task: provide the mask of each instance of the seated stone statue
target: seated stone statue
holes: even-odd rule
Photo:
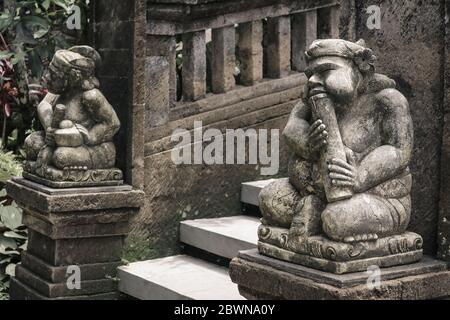
[[[95,75],[96,68],[101,62],[100,56],[96,50],[87,46],[78,46],[70,49],[57,51],[49,67],[49,71],[46,76],[49,92],[38,107],[38,113],[39,119],[45,131],[32,133],[25,141],[25,149],[28,160],[24,169],[24,177],[55,187],[68,187],[90,185],[100,185],[121,184],[122,172],[114,167],[116,158],[116,150],[113,142],[113,138],[120,128],[120,122],[113,108],[99,90],[99,83]]]
[[[407,100],[395,87],[395,82],[387,77],[376,73],[374,68],[375,56],[362,40],[354,43],[338,39],[326,39],[313,42],[306,54],[309,66],[305,72],[308,78],[304,101],[297,104],[291,114],[283,134],[292,153],[289,168],[289,180],[279,180],[265,187],[260,195],[260,205],[263,217],[259,233],[260,242],[259,249],[263,254],[338,273],[363,270],[377,258],[383,266],[414,262],[421,259],[422,238],[417,234],[406,232],[410,219],[411,211],[410,195],[412,180],[409,168],[413,145],[413,125]],[[323,261],[328,260],[342,262],[373,258],[366,264],[336,264],[331,267]],[[391,257],[401,253],[402,258]]]

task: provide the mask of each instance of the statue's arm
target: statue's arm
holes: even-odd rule
[[[57,100],[58,96],[50,93],[48,93],[45,97],[39,104],[37,108],[37,111],[38,117],[41,123],[44,128],[44,130],[46,130],[51,127],[53,115],[53,106]]]
[[[306,160],[313,160],[313,155],[308,144],[308,137],[310,126],[309,122],[307,121],[311,116],[311,112],[310,107],[306,104],[304,102],[300,101],[293,109],[283,133],[286,142],[291,150],[298,156]]]
[[[394,89],[387,89],[380,92],[377,97],[384,108],[384,116],[381,131],[383,145],[377,148],[367,155],[362,161],[358,169],[358,179],[360,183],[361,192],[367,190],[383,182],[395,177],[403,171],[409,164],[411,157],[413,145],[413,123],[410,114],[409,105],[405,97],[398,91]]]
[[[84,93],[82,103],[96,122],[96,123],[88,132],[88,141],[84,142],[88,145],[98,145],[102,143],[112,141],[114,136],[120,128],[120,122],[115,111],[103,95],[97,88]]]

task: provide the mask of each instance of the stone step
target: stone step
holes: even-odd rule
[[[280,179],[271,179],[267,180],[264,180],[248,182],[242,183],[241,192],[241,202],[247,204],[253,205],[255,206],[259,206],[259,200],[258,198],[259,194],[263,188],[269,184],[274,181],[278,180]],[[287,178],[279,178],[282,179],[289,179]]]
[[[247,216],[234,216],[230,217],[208,219],[190,220],[184,221],[180,223],[180,241],[184,243],[224,258],[232,259],[237,256],[239,251],[256,248],[258,239],[257,236],[257,230],[260,223],[258,218]]]
[[[145,300],[245,300],[239,293],[237,286],[231,281],[228,273],[228,269],[187,255],[179,255],[164,258],[133,263],[118,268],[119,286],[120,291],[138,299]]]

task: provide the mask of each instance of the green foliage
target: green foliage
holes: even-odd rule
[[[0,300],[8,298],[7,292],[9,285],[9,279],[14,274],[16,265],[20,260],[20,252],[26,249],[27,241],[27,230],[22,224],[22,210],[18,207],[16,203],[7,197],[6,191],[3,187],[5,182],[13,176],[20,175],[22,170],[20,164],[15,161],[14,155],[10,152],[7,153],[0,151],[0,186],[2,186],[0,190]]]
[[[19,153],[25,138],[25,132],[31,128],[40,129],[39,121],[34,121],[36,117],[36,106],[46,94],[45,84],[42,79],[56,50],[67,48],[72,45],[82,42],[86,36],[87,28],[79,30],[69,30],[66,23],[73,14],[71,6],[76,5],[81,9],[80,16],[82,27],[87,25],[87,8],[86,0],[4,0],[4,10],[0,15],[0,93],[0,108],[4,111],[0,113],[0,120],[3,125],[0,129],[4,148],[15,151]],[[3,74],[2,69],[2,60],[4,71],[8,67],[7,62],[14,68],[12,74]]]
[[[4,152],[0,150],[0,188],[3,188],[4,185],[7,180],[14,176],[20,176],[22,172],[22,166],[17,162],[16,157],[12,152]]]

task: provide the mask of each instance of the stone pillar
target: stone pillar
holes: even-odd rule
[[[182,71],[183,85],[183,99],[187,101],[193,101],[201,99],[205,96],[206,92],[206,38],[205,31],[199,31],[190,33],[183,34],[183,67]]]
[[[305,70],[306,66],[305,52],[312,42],[317,39],[317,12],[318,11],[314,10],[303,13],[296,14],[292,16],[292,26],[291,35],[292,39],[291,43],[292,49],[292,69],[301,72]]]
[[[164,56],[151,56],[146,58],[146,73],[145,78],[146,88],[145,111],[145,127],[150,128],[164,125],[169,121],[170,97],[169,82],[170,84],[170,65]]]
[[[235,85],[234,73],[236,65],[235,46],[236,46],[235,33],[235,27],[234,25],[212,30],[212,93],[224,93],[232,89]]]
[[[169,64],[169,96],[170,98],[169,103],[170,107],[174,107],[177,100],[177,85],[176,62],[176,40],[175,36],[149,35],[147,35],[147,47],[146,51],[147,57],[158,56],[164,57]]]
[[[280,78],[285,76],[291,71],[291,27],[290,16],[281,16],[283,17],[268,18],[267,23],[267,46],[266,50],[267,58],[267,73],[270,78]]]
[[[254,21],[240,24],[238,28],[238,53],[241,69],[241,74],[240,83],[248,87],[263,79],[263,49],[262,45],[263,37],[263,29],[262,20]]]
[[[339,29],[340,23],[340,11],[339,6],[334,6],[330,7],[323,8],[318,10],[318,17],[319,23],[318,23],[320,27],[318,32],[319,38],[323,39],[327,38],[331,38],[335,39],[340,37],[340,33]]]
[[[52,189],[21,178],[15,178],[7,183],[7,192],[23,210],[23,222],[29,231],[28,249],[22,254],[22,263],[16,268],[16,276],[11,279],[10,296],[12,300],[69,300],[117,299],[119,295],[117,290],[116,269],[121,263],[121,253],[124,239],[128,232],[130,219],[139,209],[143,200],[143,191],[133,191],[130,186],[98,187],[70,189]]]

